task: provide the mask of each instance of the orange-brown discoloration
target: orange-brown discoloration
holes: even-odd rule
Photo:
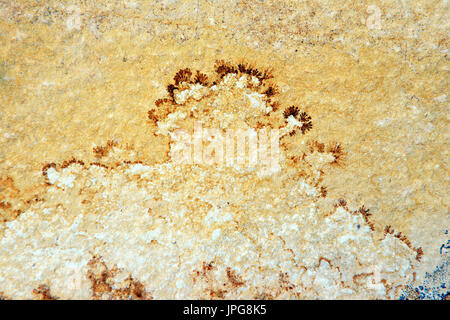
[[[37,287],[38,288],[33,289],[33,294],[36,300],[56,300],[57,298],[51,295],[50,290],[50,289],[47,285],[43,284],[42,284]]]
[[[146,289],[144,285],[130,275],[120,285],[121,288],[115,288],[114,281],[114,277],[120,270],[115,267],[110,270],[105,263],[100,257],[94,256],[88,263],[89,270],[88,271],[88,278],[91,282],[92,294],[92,299],[108,299],[121,300],[126,299],[147,300],[151,300],[152,298],[151,294]]]
[[[93,148],[93,151],[96,156],[96,157],[101,158],[107,156],[113,147],[117,146],[117,143],[111,140],[108,140],[105,146],[98,146]]]

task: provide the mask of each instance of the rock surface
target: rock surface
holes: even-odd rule
[[[225,3],[205,1],[102,1],[69,5],[56,1],[45,2],[14,1],[0,4],[0,256],[0,299],[321,299],[448,299],[448,145],[448,5],[445,1],[432,3],[387,1],[379,4],[335,1],[230,1]],[[226,155],[217,158],[228,129],[250,133],[246,150],[251,151],[251,141],[265,132],[276,133],[280,143],[257,155],[271,154],[270,162],[227,163]],[[203,129],[203,152],[195,153],[195,137],[188,141],[179,134],[194,133],[200,124]],[[183,163],[176,162],[186,149],[192,151]]]

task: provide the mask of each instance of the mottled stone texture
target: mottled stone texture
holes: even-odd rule
[[[0,299],[150,299],[199,298],[298,299],[319,298],[448,299],[448,251],[449,247],[448,176],[449,7],[446,1],[184,1],[0,1]],[[211,164],[176,164],[170,159],[181,146],[174,137],[176,129],[192,130],[197,120],[210,129],[276,129],[280,131],[280,170]]]

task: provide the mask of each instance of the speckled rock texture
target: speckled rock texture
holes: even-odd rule
[[[448,118],[450,9],[447,1],[225,1],[190,0],[63,2],[62,1],[0,1],[0,299],[449,299],[449,238]],[[248,132],[243,148],[250,155],[252,141],[270,131],[271,148],[263,149],[259,139],[256,164],[251,156],[228,162],[221,148],[227,132]],[[200,125],[202,146],[198,154],[195,135]],[[186,141],[186,133],[195,137]],[[269,161],[260,160],[269,153]]]

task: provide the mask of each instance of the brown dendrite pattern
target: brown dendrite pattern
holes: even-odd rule
[[[309,138],[308,134],[313,128],[313,119],[306,107],[291,105],[284,107],[276,100],[281,90],[274,81],[273,71],[269,69],[259,69],[245,62],[235,64],[221,60],[214,65],[212,74],[189,68],[180,69],[167,86],[167,96],[155,101],[154,107],[147,111],[148,122],[156,135],[169,136],[172,130],[182,124],[192,125],[194,121],[201,120],[224,129],[228,126],[247,127],[255,129],[268,128],[277,129],[281,131],[280,141],[286,160],[284,164],[293,179],[301,179],[318,192],[307,190],[317,198],[328,202],[328,188],[323,182],[327,170],[341,169],[345,167],[346,153],[342,144],[336,141],[322,142]],[[92,148],[95,161],[83,161],[73,157],[60,163],[47,163],[42,168],[44,187],[65,191],[66,186],[57,184],[60,173],[74,169],[74,176],[80,172],[97,171],[105,174],[120,170],[124,171],[154,165],[141,160],[127,160],[116,158],[116,149],[127,149],[115,140],[108,140],[105,144]],[[115,266],[109,268],[102,256],[93,256],[87,264],[88,270],[86,276],[90,283],[92,299],[153,299],[152,292],[143,283],[130,274],[124,279],[116,277],[125,271]],[[203,299],[224,299],[236,296],[242,290],[254,286],[246,276],[231,265],[220,265],[215,261],[205,261],[190,274],[192,284],[201,289]],[[0,179],[0,219],[7,221],[14,220],[35,203],[45,203],[45,193],[33,195],[21,207],[13,202],[21,197],[21,193],[8,176]],[[263,283],[253,288],[252,295],[253,299],[273,299],[285,297],[302,298],[299,289],[308,294],[312,292],[311,286],[304,287],[283,269],[276,274],[275,286],[267,286]],[[315,262],[314,268],[294,263],[306,279],[313,270],[324,268],[337,276],[342,287],[353,290],[373,276],[371,272],[361,272],[344,281],[342,268],[327,256],[320,256]],[[351,210],[345,199],[338,199],[331,210],[319,218],[334,224],[334,217],[348,213],[359,220],[371,232],[376,232],[376,227],[371,218],[372,212],[362,204],[357,210]],[[415,254],[415,260],[420,261],[423,255],[422,248],[413,246],[410,240],[400,232],[396,232],[389,226],[385,226],[384,238],[394,238],[402,243]],[[48,284],[41,284],[31,292],[35,298],[44,300],[57,299]],[[162,207],[163,194],[159,194],[150,201],[155,206],[147,208],[147,215],[155,215],[158,221],[166,221],[163,213],[157,213]],[[280,236],[280,249],[294,261],[295,253]],[[388,293],[399,290],[383,278],[381,282]],[[77,191],[79,196],[89,195],[89,191],[81,188]],[[227,123],[216,114],[229,116],[231,120]],[[150,240],[149,246],[161,245],[157,240]],[[205,212],[211,211],[212,205],[205,202]],[[87,206],[90,201],[87,197],[80,203]],[[231,210],[240,206],[227,202]],[[9,298],[0,292],[0,299]],[[234,229],[242,231],[241,227],[236,224]],[[273,234],[268,234],[273,239],[279,239]],[[227,103],[229,99],[237,104]],[[246,225],[253,222],[244,220]],[[290,200],[288,195],[283,200]],[[188,199],[195,202],[199,199]]]

